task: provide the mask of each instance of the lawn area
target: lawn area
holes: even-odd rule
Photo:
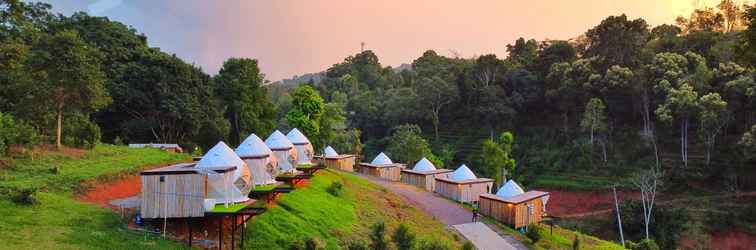
[[[512,228],[485,216],[484,222],[495,227],[504,232],[514,236],[526,245],[529,249],[572,249],[574,239],[578,234],[581,242],[580,249],[587,250],[620,250],[625,249],[620,245],[613,242],[603,240],[593,236],[584,234],[557,226],[553,226],[553,232],[548,225],[542,225],[542,230],[541,239],[533,245],[533,242],[524,235],[513,229]]]
[[[187,155],[169,153],[155,149],[130,149],[125,147],[108,145],[99,145],[94,149],[86,152],[80,156],[68,156],[53,152],[47,152],[32,158],[18,158],[12,161],[12,166],[0,169],[0,219],[0,249],[173,249],[182,247],[178,243],[126,230],[125,223],[118,215],[109,210],[74,200],[75,191],[80,189],[80,182],[87,180],[114,178],[125,173],[134,173],[145,167],[190,159]],[[38,202],[34,205],[17,204],[8,197],[19,189],[23,189],[36,186],[39,190],[35,196]]]
[[[282,197],[276,205],[260,216],[252,219],[247,234],[250,249],[289,249],[291,242],[313,238],[321,242],[326,249],[340,249],[348,242],[359,240],[368,241],[369,227],[379,221],[385,222],[387,227],[386,234],[387,238],[400,223],[406,223],[413,232],[417,233],[419,240],[430,240],[442,242],[458,250],[460,244],[455,235],[445,229],[445,225],[415,207],[407,205],[401,198],[385,189],[352,174],[328,170],[319,171],[307,187],[298,189]],[[343,188],[338,197],[326,191],[333,182],[342,182]]]

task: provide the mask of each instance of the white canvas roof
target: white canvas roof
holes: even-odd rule
[[[501,197],[504,198],[508,198],[516,196],[524,193],[524,191],[515,181],[511,180],[509,180],[497,191],[496,195]]]
[[[197,168],[205,168],[222,167],[235,166],[238,170],[246,165],[236,154],[236,153],[223,142],[221,141],[208,151],[196,165]]]
[[[453,180],[459,181],[466,180],[477,179],[477,178],[473,172],[464,164],[461,165],[461,166],[457,168],[454,172],[451,173],[450,178]]]
[[[310,142],[307,137],[296,128],[293,128],[286,136],[292,143],[297,144],[309,144]]]
[[[327,146],[324,151],[324,153],[325,157],[338,157],[339,155],[331,146]]]
[[[276,130],[265,140],[265,143],[271,150],[286,149],[293,147],[293,145],[291,141],[282,133],[280,131]]]
[[[430,162],[427,158],[423,157],[421,160],[416,163],[413,169],[415,171],[431,171],[436,170],[436,169],[432,162]]]
[[[268,147],[258,136],[253,133],[246,138],[239,146],[235,151],[238,156],[243,157],[250,157],[265,156],[270,155],[271,151]]]
[[[389,157],[382,152],[377,156],[375,157],[371,163],[371,164],[378,165],[384,165],[393,164],[393,163]]]

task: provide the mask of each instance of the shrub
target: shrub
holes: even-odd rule
[[[87,117],[80,115],[74,115],[64,121],[63,132],[63,142],[64,144],[76,147],[90,149],[100,142],[101,136],[101,132],[99,127]]]
[[[575,250],[579,250],[580,248],[581,242],[579,234],[575,234],[574,241],[573,239],[572,249]]]
[[[371,231],[370,238],[371,242],[370,245],[370,249],[375,250],[384,250],[388,249],[388,245],[385,239],[385,225],[382,221],[371,226]]]
[[[355,240],[357,241],[352,241],[347,244],[346,249],[349,250],[369,250],[368,243],[363,240]]]
[[[341,182],[335,181],[337,182],[333,182],[325,189],[327,190],[325,191],[334,196],[340,196],[342,192],[343,185]]]
[[[35,187],[28,187],[24,188],[19,188],[15,190],[12,191],[11,196],[11,200],[16,203],[18,204],[29,205],[33,205],[38,203],[37,195],[38,189]]]
[[[626,244],[628,249],[635,250],[659,250],[660,248],[656,243],[654,240],[649,239],[645,239],[637,243],[631,241],[627,241]]]
[[[682,234],[688,227],[690,215],[684,208],[674,208],[662,206],[654,206],[652,213],[652,220],[649,226],[650,236],[661,249],[675,249]],[[622,216],[622,224],[626,237],[633,240],[638,240],[645,239],[645,226],[642,215],[642,205],[640,201],[628,200],[621,204],[620,209]]]
[[[419,250],[448,250],[452,249],[449,246],[442,243],[438,241],[421,241],[417,248]]]
[[[541,238],[542,236],[541,227],[536,224],[531,224],[527,227],[526,236],[530,239],[531,239],[534,244],[538,242]]]
[[[469,241],[465,241],[463,245],[462,246],[462,250],[475,250],[475,246]]]
[[[308,238],[305,242],[305,249],[308,250],[314,250],[323,249],[323,242],[318,239],[319,238],[312,237],[310,238]]]
[[[410,231],[408,227],[404,224],[400,224],[395,231],[392,238],[398,250],[408,250],[412,248],[416,237],[414,233]]]

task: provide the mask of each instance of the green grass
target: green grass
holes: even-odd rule
[[[542,224],[542,230],[541,239],[534,244],[531,240],[524,235],[508,226],[494,220],[488,217],[484,217],[484,222],[495,227],[500,230],[515,237],[522,242],[528,247],[532,249],[572,249],[572,245],[576,235],[579,235],[581,241],[581,245],[580,249],[585,250],[620,250],[625,249],[620,245],[610,241],[605,241],[593,236],[584,234],[557,226],[553,226],[553,232],[548,225]]]
[[[273,183],[275,184],[258,185],[254,187],[251,191],[254,192],[261,192],[270,191],[276,188],[276,187],[280,187],[278,183]]]
[[[460,245],[453,234],[445,230],[445,225],[416,208],[408,205],[401,198],[390,192],[355,175],[329,170],[325,170],[318,173],[306,188],[300,188],[284,196],[264,214],[252,219],[247,236],[249,240],[249,249],[288,249],[293,241],[315,238],[324,243],[325,249],[339,249],[348,242],[355,240],[368,240],[369,227],[380,220],[387,224],[387,238],[400,223],[405,223],[422,239],[430,239],[443,242],[457,249]],[[343,190],[338,197],[324,191],[334,182],[343,182]]]
[[[209,212],[220,213],[234,213],[239,211],[249,206],[246,204],[241,203],[239,204],[231,204],[227,207],[223,204],[216,204],[215,207]]]
[[[0,188],[6,191],[19,188],[39,187],[41,191],[36,194],[38,203],[34,205],[26,205],[16,204],[6,197],[0,197],[0,233],[1,249],[173,249],[180,248],[181,244],[148,235],[127,230],[125,222],[115,213],[108,209],[100,208],[95,205],[79,202],[74,199],[75,191],[80,189],[80,183],[86,180],[114,178],[125,173],[133,173],[147,166],[188,159],[184,154],[173,154],[154,149],[133,149],[109,145],[100,145],[80,157],[67,156],[53,152],[43,154],[35,159],[27,158],[14,159],[12,167],[0,170]],[[59,167],[58,175],[50,170],[54,165]]]

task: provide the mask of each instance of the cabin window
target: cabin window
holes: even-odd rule
[[[160,176],[159,178],[159,182],[165,182],[165,176]]]

